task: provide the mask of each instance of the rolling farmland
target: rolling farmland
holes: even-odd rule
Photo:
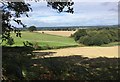
[[[43,46],[58,47],[63,47],[72,46],[76,46],[79,44],[75,42],[73,38],[62,36],[53,35],[47,34],[45,34],[33,32],[24,31],[26,32],[22,32],[22,37],[20,38],[21,37],[17,37],[16,38],[15,33],[12,33],[11,37],[12,36],[14,38],[15,44],[11,46],[23,46],[23,42],[26,41],[30,42],[34,44],[34,43],[38,43],[39,46]]]
[[[34,44],[34,43],[38,43],[38,45],[42,47],[47,46],[52,47],[52,50],[39,50],[34,52],[57,52],[53,54],[52,55],[51,57],[68,56],[75,55],[81,55],[87,57],[93,58],[101,56],[104,57],[118,57],[118,46],[116,45],[117,43],[112,44],[112,43],[106,45],[100,46],[92,46],[76,47],[73,46],[79,46],[81,45],[76,42],[75,42],[73,38],[67,37],[72,33],[74,32],[72,31],[58,31],[60,32],[56,31],[44,31],[44,33],[42,33],[42,31],[35,32],[31,32],[25,31],[26,32],[22,32],[22,37],[20,38],[21,37],[16,37],[14,33],[12,33],[12,35],[14,38],[15,44],[11,46],[23,46],[23,42],[26,41],[30,42]],[[63,48],[61,49],[55,49],[57,48]],[[71,47],[73,48],[68,48]]]

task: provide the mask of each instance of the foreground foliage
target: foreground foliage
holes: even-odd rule
[[[3,80],[118,80],[119,78],[119,68],[120,64],[117,62],[120,62],[120,59],[118,58],[109,58],[105,57],[91,58],[79,56],[58,57],[46,58],[45,58],[43,54],[41,57],[41,53],[35,54],[37,53],[31,53],[32,50],[34,50],[30,47],[25,47],[21,49],[21,47],[9,48],[3,47],[3,52],[4,50],[3,57]],[[4,51],[8,50],[7,51],[7,52]],[[47,53],[46,55],[48,55]]]

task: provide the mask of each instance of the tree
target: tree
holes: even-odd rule
[[[79,40],[79,44],[80,43],[87,45],[92,45],[91,37],[87,35],[86,36],[82,36]]]
[[[79,29],[78,31],[73,34],[73,36],[75,40],[76,41],[77,41],[83,36],[87,35],[86,29]]]
[[[63,12],[74,13],[72,5],[73,7],[74,3],[75,2],[70,1],[72,2],[46,2],[49,4],[46,6],[50,7],[48,6],[52,6],[53,9],[57,9],[59,13],[60,12]],[[64,11],[63,11],[66,6],[68,9]]]
[[[31,26],[27,29],[31,32],[36,31],[38,29],[34,26]]]
[[[17,37],[21,37],[21,35],[19,31],[17,31],[17,28],[15,26],[11,25],[10,21],[13,19],[13,21],[20,25],[24,26],[23,27],[27,26],[23,24],[21,20],[16,19],[16,18],[20,18],[22,14],[24,14],[28,17],[27,11],[28,12],[33,9],[30,8],[30,4],[27,4],[23,2],[3,2],[5,3],[1,2],[2,4],[1,10],[2,16],[2,21],[1,19],[2,23],[2,41],[7,40],[8,43],[10,39],[12,39],[11,35],[10,37],[10,32],[12,31],[16,31],[16,35]],[[14,11],[14,13],[12,12],[10,11]]]
[[[21,34],[18,34],[21,32],[17,32],[16,27],[12,25],[11,25],[10,21],[12,21],[12,20],[18,24],[24,26],[22,27],[26,27],[27,26],[23,23],[22,22],[21,20],[17,19],[18,18],[19,18],[23,15],[27,15],[25,16],[29,17],[27,13],[27,12],[32,11],[32,8],[30,7],[31,5],[27,3],[24,2],[24,0],[21,0],[21,2],[13,2],[9,1],[5,2],[1,2],[0,3],[2,3],[2,7],[0,9],[1,13],[0,11],[0,14],[2,14],[2,20],[1,18],[2,26],[2,41],[7,40],[8,40],[13,37],[10,36],[10,32],[16,30],[16,34],[19,35],[16,37],[21,37]],[[58,10],[58,12],[65,12],[72,13],[74,12],[72,7],[70,6],[74,5],[74,2],[70,1],[72,2],[46,2],[49,4],[46,6],[51,7],[54,9]],[[65,7],[69,8],[66,10],[64,10]],[[14,12],[11,12],[12,11]]]

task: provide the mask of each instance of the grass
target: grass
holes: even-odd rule
[[[26,31],[22,32],[22,37],[20,38],[21,37],[16,37],[15,33],[11,33],[11,36],[14,38],[15,44],[11,46],[24,46],[23,43],[23,42],[27,41],[34,44],[37,43],[38,45],[39,46],[43,48],[41,49],[46,49],[46,47],[51,47],[53,49],[65,48],[69,47],[84,46],[86,45],[78,44],[78,43],[74,41],[74,39],[69,37],[56,35],[46,34],[39,33],[35,32],[31,32]],[[116,46],[120,45],[120,42],[111,42],[113,43],[105,44],[101,45],[101,47],[105,47]],[[6,45],[5,41],[2,45]]]
[[[120,42],[112,42],[108,44],[104,44],[100,46],[105,47],[115,46],[119,46],[120,44]]]
[[[35,43],[36,43],[40,46],[42,47],[47,46],[56,48],[61,47],[77,46],[79,44],[75,42],[73,38],[61,36],[46,34],[31,32],[25,31],[23,32],[22,33],[22,37],[20,38],[21,37],[17,37],[16,38],[15,33],[11,33],[11,36],[14,38],[15,44],[11,46],[24,46],[23,43],[25,41],[27,41],[34,44]]]

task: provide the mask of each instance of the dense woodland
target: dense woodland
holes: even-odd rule
[[[74,37],[75,41],[78,41],[76,42],[84,44],[90,46],[96,45],[94,46],[99,46],[103,44],[107,44],[113,42],[119,42],[120,40],[119,38],[120,34],[120,29],[116,28],[97,28],[95,29],[80,29],[75,33],[72,35],[70,36],[73,37]]]

